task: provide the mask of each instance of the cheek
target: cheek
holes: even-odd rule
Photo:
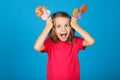
[[[66,29],[68,33],[72,30],[71,29],[70,27]]]
[[[57,29],[55,30],[56,34],[60,34],[61,30]]]

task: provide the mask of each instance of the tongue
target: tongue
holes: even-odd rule
[[[63,33],[62,38],[65,39],[66,37],[65,33],[64,35]]]

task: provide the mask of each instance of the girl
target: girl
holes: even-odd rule
[[[78,20],[74,17],[71,18],[67,13],[63,12],[57,12],[52,15],[52,16],[48,18],[46,22],[46,26],[42,33],[38,38],[34,46],[34,49],[38,51],[45,52],[49,53],[48,54],[47,74],[47,79],[50,80],[80,80],[80,68],[79,64],[78,53],[80,50],[84,50],[86,47],[94,44],[94,40],[90,35],[89,33],[84,30],[78,25],[77,21]],[[83,38],[78,37],[74,36],[74,30],[76,30]],[[48,38],[46,40],[46,38],[48,34]]]

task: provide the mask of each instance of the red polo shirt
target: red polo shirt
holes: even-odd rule
[[[80,67],[79,63],[78,54],[79,50],[83,50],[87,47],[82,46],[83,40],[83,38],[75,37],[75,42],[74,44],[70,44],[65,41],[60,41],[56,43],[55,43],[48,38],[49,39],[46,39],[44,43],[45,49],[42,51],[40,52],[46,52],[48,53],[48,57],[47,72],[47,79],[50,80],[80,80]]]

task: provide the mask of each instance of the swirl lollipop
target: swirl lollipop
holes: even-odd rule
[[[43,20],[47,20],[50,15],[50,11],[48,10],[46,10],[41,17]]]
[[[46,9],[46,7],[44,6],[38,6],[35,10],[36,15],[37,15],[40,19],[42,15]]]
[[[36,15],[43,20],[47,20],[47,19],[50,15],[50,11],[45,8],[47,7],[43,6],[40,6],[36,8],[35,11]]]

